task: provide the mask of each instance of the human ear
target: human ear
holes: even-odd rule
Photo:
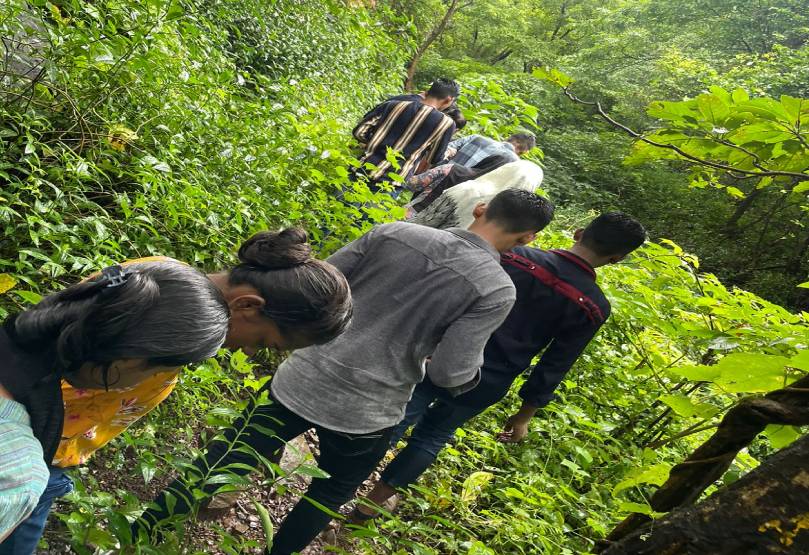
[[[522,235],[518,237],[517,241],[518,245],[525,245],[529,244],[535,240],[537,234],[534,232],[530,232]]]
[[[477,219],[485,215],[487,207],[487,203],[478,203],[473,209],[473,216]]]
[[[581,240],[583,233],[583,228],[578,228],[574,231],[573,236],[574,240],[577,241]]]
[[[239,296],[229,301],[228,305],[232,311],[247,310],[252,310],[250,309],[258,310],[262,308],[266,303],[264,299],[258,295],[248,294]]]

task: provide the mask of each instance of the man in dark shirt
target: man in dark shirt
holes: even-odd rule
[[[380,104],[366,114],[353,131],[353,135],[363,147],[364,153],[360,160],[362,165],[354,176],[364,176],[372,186],[391,179],[388,175],[391,171],[407,179],[412,173],[422,156],[432,164],[441,160],[455,130],[454,120],[441,112],[453,104],[459,93],[459,87],[454,81],[436,80],[421,100],[391,100]],[[398,169],[390,162],[388,154],[389,149],[399,153]],[[373,168],[367,168],[365,164],[371,164]]]
[[[458,105],[456,100],[448,107],[440,111],[452,119],[455,124],[455,129],[454,134],[456,134],[466,126],[467,121]],[[426,97],[428,91],[424,91],[417,93],[406,93],[388,98],[385,102],[396,101],[423,101]],[[421,174],[430,169],[431,163],[426,156],[422,156],[418,163],[414,166],[413,175]],[[448,145],[445,155],[449,153],[451,149]],[[439,79],[438,82],[447,80]],[[441,162],[447,162],[446,159]]]
[[[519,393],[523,400],[522,408],[508,420],[498,439],[503,442],[519,442],[527,435],[529,423],[536,411],[554,399],[554,391],[609,315],[611,306],[596,283],[595,268],[620,261],[645,241],[646,232],[639,222],[620,212],[604,213],[574,234],[575,244],[568,250],[545,251],[527,247],[515,248],[512,253],[521,257],[523,265],[512,265],[504,255],[504,268],[516,286],[517,300],[506,320],[494,333],[486,345],[480,383],[475,389],[451,399],[427,380],[417,386],[407,407],[405,417],[392,434],[392,444],[396,443],[410,425],[416,424],[407,445],[386,468],[375,488],[366,499],[372,503],[360,502],[352,515],[355,521],[366,520],[374,515],[373,505],[381,505],[393,495],[395,489],[413,483],[430,466],[444,446],[464,423],[504,397],[515,379],[528,367],[535,356],[544,349],[543,355]],[[541,280],[535,274],[537,266],[549,279]],[[566,286],[549,285],[557,279]]]

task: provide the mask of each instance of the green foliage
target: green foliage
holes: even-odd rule
[[[616,167],[614,160],[626,156],[630,143],[625,136],[575,107],[551,86],[527,77],[539,68],[554,68],[562,86],[574,79],[574,89],[581,98],[599,101],[614,118],[636,130],[670,128],[669,123],[645,112],[654,101],[690,102],[717,85],[730,92],[742,87],[755,97],[769,97],[779,102],[782,95],[801,99],[807,89],[807,17],[799,1],[783,0],[728,2],[664,2],[524,1],[478,0],[462,11],[421,63],[418,79],[425,82],[445,74],[462,81],[478,74],[498,80],[507,92],[539,108],[543,131],[539,141],[545,154],[546,181],[559,200],[586,208],[623,209],[643,219],[656,236],[671,237],[702,257],[706,267],[726,281],[754,291],[774,301],[805,309],[809,297],[794,288],[809,272],[806,248],[808,213],[799,206],[800,197],[788,194],[793,185],[786,178],[754,190],[757,179],[716,178],[716,172],[690,174],[690,164],[660,162],[638,166]],[[689,149],[703,150],[699,140],[724,126],[706,126],[698,133],[689,129]],[[424,2],[408,2],[407,15],[418,13]],[[738,160],[746,145],[734,142]],[[690,183],[707,189],[699,192],[689,189]],[[774,152],[765,152],[767,163]]]
[[[352,80],[333,73],[320,77],[321,66],[294,70],[307,76],[297,77],[251,73],[234,63],[228,36],[192,6],[168,1],[88,3],[76,1],[44,12],[17,0],[4,5],[3,34],[46,39],[33,52],[44,61],[42,74],[33,81],[21,77],[21,68],[7,67],[4,74],[11,87],[0,118],[0,176],[6,181],[0,193],[0,221],[4,238],[0,244],[0,269],[21,282],[16,291],[28,302],[24,288],[47,289],[112,261],[160,252],[210,269],[224,265],[241,241],[255,230],[299,223],[309,228],[316,240],[323,229],[330,230],[332,243],[358,235],[355,223],[362,210],[336,200],[336,192],[348,188],[348,197],[366,204],[372,213],[369,225],[390,202],[386,193],[372,195],[362,184],[349,185],[348,172],[357,162],[349,150],[348,131],[364,109],[348,92],[333,96],[335,80],[355,92],[395,90],[401,57],[364,11],[343,10],[321,21],[321,40],[326,40],[332,18],[341,22],[332,32],[337,42],[350,41],[354,47],[326,61],[351,70]],[[237,5],[218,3],[207,7],[237,9]],[[277,2],[274,7],[292,13],[292,6]],[[42,19],[44,13],[56,14],[53,19]]]
[[[298,81],[298,91],[305,96],[312,80],[328,87],[333,96],[350,98],[360,96],[368,98],[380,98],[391,92],[391,84],[404,77],[396,54],[410,46],[383,32],[379,18],[397,20],[393,14],[377,13],[371,18],[362,10],[346,10],[345,3],[338,0],[293,2],[276,0],[259,3],[242,0],[218,0],[214,2],[201,2],[195,7],[205,13],[214,25],[227,33],[227,49],[235,58],[237,67],[274,79]]]
[[[462,95],[458,102],[464,115],[471,122],[464,129],[465,134],[475,133],[503,140],[513,133],[526,130],[536,133],[539,129],[537,121],[538,115],[538,108],[514,96],[507,93],[503,86],[496,78],[479,76],[475,77],[468,76],[463,82]],[[534,152],[541,157],[541,150],[535,148]]]
[[[719,87],[712,87],[710,93],[704,93],[691,100],[676,102],[655,102],[649,107],[648,114],[667,126],[645,137],[649,141],[678,148],[679,152],[662,148],[646,142],[636,142],[633,154],[627,159],[627,163],[636,163],[650,159],[669,158],[690,160],[694,158],[708,162],[700,165],[701,174],[724,171],[722,167],[712,168],[707,164],[715,164],[731,168],[732,172],[755,178],[768,172],[777,174],[761,177],[752,185],[758,189],[773,185],[792,186],[798,194],[809,187],[809,174],[802,173],[809,165],[809,131],[805,130],[809,122],[809,100],[782,95],[780,100],[764,97],[751,99],[743,89],[737,89],[731,93]],[[731,188],[731,194],[745,196],[739,189]],[[779,176],[776,172],[783,172],[788,175]]]
[[[572,231],[594,216],[581,207],[635,211],[657,238],[626,261],[599,271],[599,280],[613,304],[613,316],[533,425],[525,444],[506,446],[494,439],[518,401],[514,396],[464,427],[395,517],[353,533],[354,553],[586,553],[628,512],[652,513],[646,501],[671,468],[711,432],[727,409],[744,396],[780,388],[809,371],[806,312],[792,311],[722,281],[728,276],[779,299],[805,279],[805,261],[794,254],[806,236],[805,183],[774,175],[772,180],[729,179],[704,168],[690,176],[682,161],[638,145],[629,158],[643,165],[622,165],[632,142],[578,109],[529,71],[547,66],[546,77],[596,98],[616,117],[696,156],[750,170],[805,171],[806,161],[805,47],[799,44],[807,19],[789,0],[725,3],[715,10],[703,2],[514,2],[483,0],[462,11],[421,65],[420,84],[444,75],[460,79],[469,131],[501,138],[521,128],[537,132],[547,176],[544,188],[561,208],[557,222],[538,239],[543,247],[568,247]],[[113,260],[160,253],[209,269],[226,267],[239,243],[257,229],[304,224],[326,253],[379,221],[402,217],[399,205],[347,178],[358,156],[347,133],[363,112],[400,86],[406,57],[443,2],[384,2],[372,11],[338,2],[219,0],[7,1],[0,10],[0,31],[4,36],[0,115],[0,317]],[[90,466],[77,470],[78,491],[57,509],[61,523],[46,538],[70,543],[77,553],[116,550],[134,543],[140,553],[202,553],[187,522],[177,522],[168,542],[157,548],[129,535],[129,525],[156,488],[193,459],[218,428],[231,422],[267,379],[243,354],[234,352],[185,373],[170,399],[96,455]],[[731,482],[766,455],[794,440],[802,430],[773,425],[737,460],[719,484]],[[261,548],[262,543],[213,524],[220,552],[239,553]],[[258,499],[253,508],[265,537],[273,531],[265,508]],[[228,474],[219,482],[223,490],[244,487],[246,480]],[[269,463],[271,477],[258,479],[267,488],[277,484],[278,469]],[[320,477],[320,470],[305,461],[296,472]],[[127,487],[110,487],[106,470],[122,478]]]
[[[793,96],[799,96],[809,89],[809,45],[794,49],[781,45],[775,45],[771,51],[763,54],[741,55],[739,61],[728,73],[718,76],[718,81],[726,88],[741,87],[763,96],[776,96],[782,94],[787,94]]]

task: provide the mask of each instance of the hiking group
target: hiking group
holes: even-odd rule
[[[460,88],[452,81],[439,79],[424,93],[394,97],[370,110],[352,132],[364,150],[353,178],[397,198],[410,191],[406,221],[378,225],[322,262],[314,257],[305,231],[295,228],[257,233],[239,248],[237,264],[206,276],[185,263],[161,256],[112,265],[6,319],[0,333],[0,555],[34,554],[54,500],[73,489],[68,472],[164,400],[176,385],[180,368],[210,358],[222,347],[251,355],[264,348],[290,352],[258,397],[154,501],[131,527],[141,542],[159,544],[169,527],[222,487],[221,473],[245,475],[270,459],[292,439],[313,428],[319,439],[318,466],[329,476],[313,478],[304,496],[278,527],[267,554],[286,555],[301,551],[317,536],[412,426],[406,446],[387,464],[372,491],[357,502],[346,520],[358,526],[395,504],[396,492],[418,481],[459,427],[505,397],[513,383],[542,354],[519,391],[523,403],[497,436],[504,443],[524,440],[535,413],[554,399],[554,391],[610,313],[610,304],[595,281],[597,268],[620,261],[645,241],[646,232],[639,222],[620,212],[603,213],[573,235],[573,244],[560,251],[527,246],[554,218],[554,205],[536,192],[544,175],[538,164],[521,158],[536,145],[532,133],[516,133],[503,142],[477,135],[452,138],[466,123],[456,104]],[[391,150],[400,158],[392,165]]]

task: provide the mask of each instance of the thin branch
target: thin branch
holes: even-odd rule
[[[718,422],[710,424],[702,425],[709,419],[705,419],[695,424],[683,431],[667,438],[649,443],[646,447],[650,449],[656,449],[679,439],[707,430],[717,428],[719,424]]]
[[[571,93],[568,87],[564,87],[563,92],[568,98],[577,103],[595,108],[600,117],[615,127],[622,130],[635,139],[658,148],[672,150],[684,158],[702,165],[729,172],[756,177],[792,177],[802,181],[809,180],[809,174],[776,170],[765,170],[759,171],[747,170],[698,157],[683,150],[675,145],[657,142],[647,138],[642,134],[615,120],[605,112],[599,102],[584,101]]]

